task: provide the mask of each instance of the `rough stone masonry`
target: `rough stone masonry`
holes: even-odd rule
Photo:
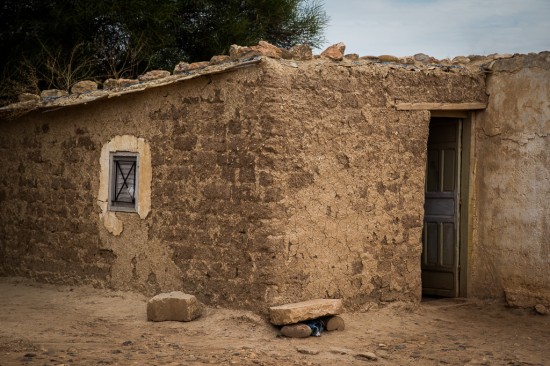
[[[20,275],[58,283],[84,283],[120,289],[132,289],[148,294],[177,290],[195,294],[202,303],[253,309],[316,298],[343,298],[346,309],[358,309],[372,302],[419,301],[421,294],[420,263],[426,148],[430,112],[396,110],[396,103],[486,103],[484,72],[478,67],[427,65],[421,62],[399,63],[353,57],[335,61],[324,56],[302,61],[270,58],[252,53],[253,61],[235,61],[231,69],[193,74],[197,69],[159,80],[128,82],[129,95],[117,89],[93,91],[74,98],[76,105],[60,105],[60,109],[38,109],[12,120],[0,120],[0,275]],[[114,212],[121,225],[117,236],[107,229],[98,202],[101,148],[119,136],[132,136],[150,146],[151,163],[150,210],[144,218],[134,213]]]

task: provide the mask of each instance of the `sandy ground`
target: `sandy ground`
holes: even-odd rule
[[[146,298],[139,294],[96,289],[89,287],[71,287],[40,284],[23,279],[0,278],[0,365],[198,365],[209,364],[234,365],[550,365],[550,316],[537,315],[534,311],[507,308],[502,304],[450,299],[424,301],[418,308],[412,309],[397,305],[363,313],[345,314],[346,330],[341,332],[324,332],[321,337],[311,337],[304,339],[290,339],[278,336],[278,330],[253,312],[207,308],[200,319],[187,323],[172,322],[152,323],[146,321]]]

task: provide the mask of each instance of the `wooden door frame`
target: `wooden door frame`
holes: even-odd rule
[[[459,297],[467,297],[469,293],[470,275],[469,264],[471,236],[472,232],[471,227],[471,209],[472,185],[471,187],[473,172],[473,149],[474,137],[472,133],[475,120],[475,112],[471,112],[462,110],[431,110],[429,118],[436,117],[461,118],[462,122],[462,134],[460,145],[460,154],[461,166],[460,165],[459,217]]]

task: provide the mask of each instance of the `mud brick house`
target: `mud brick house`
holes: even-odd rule
[[[261,310],[267,306],[315,298],[343,298],[348,309],[362,309],[370,304],[396,301],[419,302],[422,293],[504,299],[516,306],[550,305],[550,54],[498,55],[439,61],[425,58],[365,57],[300,57],[298,61],[258,51],[241,56],[181,68],[173,75],[161,74],[137,81],[110,81],[101,89],[60,96],[50,91],[1,109],[0,132],[0,276],[24,276],[55,283],[82,284],[152,293],[179,289],[194,294],[205,303]]]

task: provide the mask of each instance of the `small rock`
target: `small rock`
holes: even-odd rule
[[[138,76],[138,80],[142,82],[150,81],[164,78],[170,76],[170,72],[165,70],[152,70],[150,71],[145,73],[145,74]]]
[[[28,93],[22,93],[18,95],[18,100],[19,102],[38,101],[40,100],[40,96],[36,94]]]
[[[206,61],[201,61],[203,62],[198,62],[192,63],[188,65],[188,71],[190,71],[203,68],[210,65],[210,62]]]
[[[129,340],[125,341],[121,344],[124,346],[128,346],[133,344],[133,341]]]
[[[549,310],[543,305],[542,304],[538,304],[534,307],[536,312],[541,315],[547,315],[549,314]]]
[[[260,53],[260,55],[272,58],[279,59],[282,57],[282,50],[279,48],[265,41],[260,41],[257,46],[254,46],[250,48]]]
[[[310,355],[316,355],[320,353],[320,351],[316,349],[298,348],[295,350],[299,353]]]
[[[71,88],[71,93],[74,94],[80,94],[92,92],[97,90],[97,83],[93,81],[89,80],[83,80],[85,81],[80,81],[74,84]]]
[[[234,60],[239,59],[245,59],[262,55],[256,50],[251,49],[253,48],[248,47],[244,47],[237,45],[231,45],[229,51],[230,58]]]
[[[389,55],[382,55],[378,56],[379,60],[383,62],[399,62],[399,58],[395,56]]]
[[[178,291],[174,291],[174,292],[159,294],[149,300],[147,304],[147,318],[151,321],[191,321],[197,318],[201,315],[201,305],[195,296]]]
[[[370,361],[374,361],[378,360],[378,356],[375,354],[371,352],[363,352],[355,355],[355,358],[360,359],[365,359]]]
[[[134,79],[126,79],[123,78],[119,79],[107,79],[103,84],[104,89],[112,89],[125,87],[138,84],[140,80]]]
[[[497,54],[493,55],[493,59],[497,60],[500,59],[505,59],[512,58],[513,56],[513,54],[506,53],[504,54]]]
[[[400,57],[399,60],[400,63],[405,64],[414,64],[414,60],[415,61],[413,57]]]
[[[341,317],[337,316],[333,316],[327,319],[326,320],[326,330],[329,331],[343,331],[345,328],[345,323],[343,319]]]
[[[344,57],[346,60],[355,61],[359,60],[359,55],[355,53],[351,53],[353,54],[346,54]]]
[[[341,314],[343,311],[342,299],[316,299],[307,301],[272,307],[269,308],[271,323],[275,325],[283,325],[294,324],[303,321],[320,318],[324,316]]]
[[[301,324],[298,324],[286,325],[281,328],[281,334],[286,337],[293,338],[306,338],[310,336],[311,336],[312,331],[310,327],[308,325],[300,323]]]
[[[35,353],[26,353],[24,356],[24,357],[28,358],[32,358],[37,356],[36,355]]]
[[[184,61],[180,61],[175,67],[173,71],[173,74],[179,74],[184,72],[188,70],[190,64]]]
[[[292,46],[289,51],[292,59],[300,61],[303,60],[310,60],[314,57],[313,56],[312,50],[310,46],[303,44]]]
[[[329,351],[330,353],[344,355],[352,353],[353,352],[349,349],[345,348],[334,347],[331,347]]]
[[[341,42],[330,46],[321,53],[321,57],[322,56],[326,57],[334,61],[340,61],[343,59],[344,53],[346,47],[344,43]]]
[[[413,56],[414,60],[418,61],[418,62],[426,64],[432,62],[432,58],[428,55],[422,53],[418,53]]]
[[[471,60],[467,57],[463,56],[458,56],[452,59],[453,64],[454,63],[463,64],[470,63]]]
[[[221,64],[227,62],[231,60],[230,56],[226,55],[214,55],[210,60],[210,65],[214,65]]]
[[[48,90],[42,90],[40,96],[44,99],[52,99],[69,96],[69,93],[67,91],[55,89],[50,89]]]

